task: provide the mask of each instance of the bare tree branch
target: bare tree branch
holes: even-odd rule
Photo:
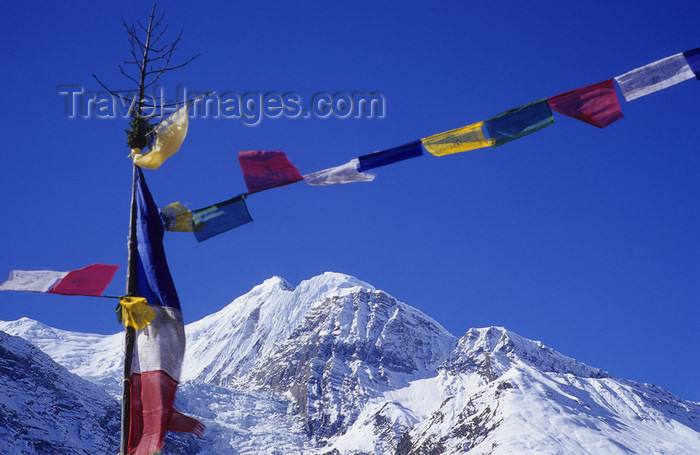
[[[153,45],[157,44],[157,43],[163,35],[164,35],[168,28],[169,24],[166,24],[163,29],[159,34],[158,37],[157,35],[153,41]]]
[[[213,91],[199,96],[167,103],[162,99],[160,105],[155,98],[147,99],[146,90],[155,87],[164,74],[186,66],[202,54],[194,55],[180,64],[173,64],[173,59],[182,39],[182,30],[168,43],[165,38],[170,28],[165,21],[165,11],[156,16],[156,5],[154,4],[146,23],[138,20],[132,24],[128,24],[122,17],[121,22],[127,35],[130,58],[125,59],[118,67],[119,73],[134,85],[132,90],[113,90],[93,74],[95,79],[103,89],[120,100],[135,107],[130,125],[130,130],[127,130],[127,142],[131,148],[148,146],[153,136],[153,127],[147,119],[165,115],[161,108],[173,108],[183,105],[190,105],[213,94]],[[143,115],[145,110],[150,112],[148,118]]]
[[[164,68],[154,71],[150,71],[146,73],[147,75],[154,74],[158,73],[158,76],[163,73],[177,69],[185,66],[195,59],[201,55],[202,54],[197,54],[182,64],[176,66]]]
[[[116,90],[116,91],[109,88],[103,83],[99,79],[95,74],[92,74],[93,78],[108,92],[114,96],[119,98],[123,101],[132,101],[118,94],[121,93],[133,93],[133,91],[129,90]]]
[[[140,22],[140,21],[137,20],[136,22],[139,26],[147,35],[150,34],[150,31],[143,26]]]
[[[120,64],[118,67],[120,71],[120,73],[135,83],[138,84],[139,82],[134,78],[125,72],[123,68],[122,68]]]

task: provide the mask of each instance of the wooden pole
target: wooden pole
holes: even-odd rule
[[[197,56],[180,65],[169,67],[170,58],[180,40],[180,36],[171,44],[158,49],[150,47],[156,44],[167,28],[167,26],[157,35],[153,37],[154,31],[161,25],[162,17],[154,23],[156,6],[154,3],[147,28],[139,25],[146,33],[145,43],[138,39],[135,27],[128,28],[134,61],[129,63],[135,63],[138,59],[136,53],[139,48],[143,53],[139,66],[140,73],[138,83],[138,97],[137,110],[135,115],[136,119],[143,119],[144,96],[146,88],[154,83],[165,72],[185,66]],[[128,448],[130,421],[130,380],[132,369],[132,361],[136,339],[136,330],[131,327],[126,327],[125,332],[123,381],[122,398],[120,455],[127,455]],[[136,201],[136,187],[138,175],[137,165],[133,165],[133,174],[130,221],[128,241],[128,259],[126,296],[138,296],[138,281],[137,277],[138,257],[138,247],[136,235],[137,206]],[[163,66],[159,71],[149,67],[149,63],[157,60],[164,60]],[[134,126],[138,128],[139,134],[150,134],[150,132],[142,130],[138,124]],[[152,50],[159,56],[149,60],[149,54]],[[148,142],[145,136],[138,142],[144,144]],[[147,84],[146,79],[149,75],[154,79]],[[129,77],[132,81],[137,82],[134,78]],[[116,93],[107,89],[111,94]],[[95,75],[99,83],[104,86]]]
[[[120,455],[127,455],[128,442],[129,438],[130,412],[130,381],[132,361],[136,336],[134,327],[126,327],[125,332],[123,382],[122,395],[121,428],[121,432]],[[130,224],[128,240],[128,256],[127,275],[126,296],[136,296],[138,291],[137,270],[138,253],[137,249],[136,228],[137,209],[136,202],[136,190],[137,172],[136,165],[133,165],[133,175],[130,220]]]
[[[123,377],[120,455],[127,455],[130,423],[130,380],[136,335],[134,327],[125,327],[125,351]],[[137,208],[136,201],[137,168],[134,163],[133,170],[131,206],[128,246],[127,290],[127,296],[137,296],[138,292],[137,270],[138,258],[136,231]],[[137,109],[137,117],[141,118],[144,100],[145,80],[147,70],[148,54],[150,48],[151,36],[156,6],[154,3],[150,17],[143,57],[140,69],[139,94]]]

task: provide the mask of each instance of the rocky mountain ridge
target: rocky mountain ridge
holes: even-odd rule
[[[325,273],[294,287],[277,276],[267,280],[220,311],[186,326],[188,345],[177,407],[201,419],[209,427],[203,441],[177,446],[186,453],[420,454],[461,453],[700,453],[700,404],[677,398],[657,387],[614,378],[602,370],[589,366],[498,326],[471,330],[458,339],[425,314],[360,280],[338,273]],[[108,336],[80,334],[53,329],[35,321],[0,322],[0,330],[27,338],[72,372],[116,394],[121,367],[121,334]]]

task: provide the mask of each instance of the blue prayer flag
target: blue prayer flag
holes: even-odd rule
[[[209,238],[253,221],[248,211],[245,199],[247,195],[243,193],[229,200],[201,209],[196,210],[192,212],[192,229],[198,242],[201,242]]]
[[[366,155],[359,157],[358,172],[363,172],[367,170],[401,161],[407,159],[417,157],[423,155],[423,146],[421,140],[416,140],[416,141],[386,150]]]
[[[700,80],[700,47],[689,51],[683,52],[683,54],[689,66],[695,75],[696,79]]]
[[[168,266],[163,245],[164,228],[160,214],[147,186],[141,169],[136,167],[137,176],[135,189],[136,203],[136,236],[138,255],[137,268],[138,296],[145,298],[150,305],[180,309],[180,302]]]
[[[523,136],[534,132],[554,123],[554,121],[550,107],[546,99],[515,108],[504,112],[485,121],[484,124],[491,138],[495,140],[493,147],[501,145]]]

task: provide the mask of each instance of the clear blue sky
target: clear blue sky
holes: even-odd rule
[[[506,145],[438,158],[429,155],[378,169],[376,181],[320,188],[298,183],[251,196],[247,202],[255,222],[199,244],[191,234],[167,233],[166,250],[188,323],[210,314],[270,276],[279,275],[294,284],[328,270],[351,274],[426,312],[459,337],[471,327],[500,325],[620,377],[659,385],[684,398],[700,400],[699,364],[700,228],[700,82],[692,80],[622,105],[624,118],[603,130],[555,113],[555,125]],[[385,98],[384,119],[268,119],[251,128],[234,119],[192,119],[183,149],[156,171],[145,171],[153,195],[161,206],[177,200],[197,209],[246,191],[236,154],[243,149],[283,150],[303,174],[341,164],[358,156],[485,119],[513,107],[610,78],[661,58],[700,46],[700,10],[696,0],[665,4],[649,1],[603,2],[419,2],[286,3],[268,2],[159,2],[173,33],[184,28],[179,61],[201,51],[201,58],[162,81],[166,94],[174,94],[180,84],[192,91],[297,93],[307,104],[316,93],[380,92]],[[59,85],[78,85],[93,93],[101,90],[90,74],[95,73],[115,88],[131,87],[116,68],[128,55],[127,39],[119,21],[145,20],[151,5],[101,1],[27,5],[4,1],[0,77],[3,107],[0,194],[5,219],[0,225],[0,279],[12,269],[72,270],[97,262],[122,265],[107,293],[124,293],[131,168],[125,143],[126,120],[68,117]],[[0,319],[11,320],[26,316],[63,329],[103,333],[119,332],[111,300],[4,292],[0,296]]]

